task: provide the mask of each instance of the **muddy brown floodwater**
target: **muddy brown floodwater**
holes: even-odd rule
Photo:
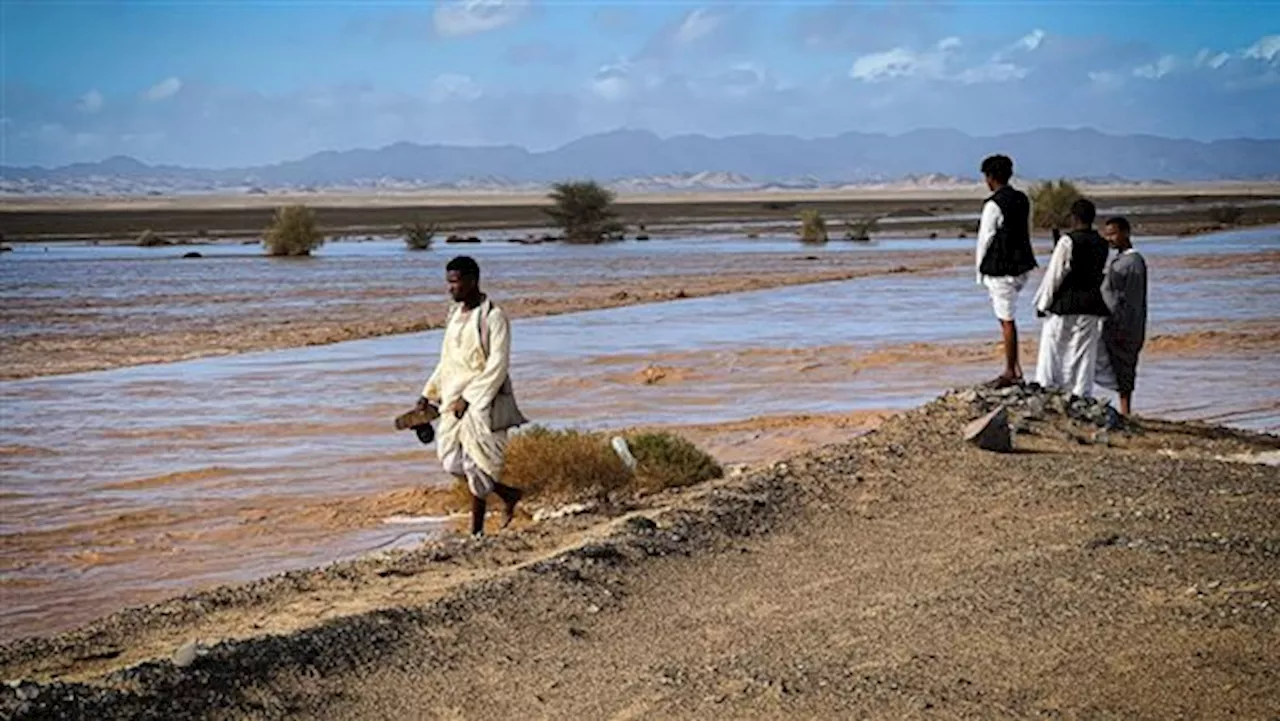
[[[413,399],[435,355],[437,331],[0,383],[0,504],[0,640],[64,630],[111,610],[213,585],[409,545],[453,531],[449,493],[429,449],[391,430],[390,419]],[[984,292],[974,285],[967,246],[905,242],[820,249],[704,239],[586,249],[477,249],[494,294],[519,314],[582,291],[625,307],[518,320],[515,326],[515,378],[526,410],[540,423],[596,428],[677,427],[729,464],[760,463],[865,432],[888,414],[916,405],[948,387],[986,379],[998,368],[995,328]],[[78,260],[74,252],[29,275],[21,292],[5,286],[9,299],[28,294],[6,317],[6,328],[48,340],[65,332],[64,350],[93,349],[96,336],[163,348],[201,315],[212,318],[209,334],[273,311],[386,316],[379,294],[409,293],[421,281],[420,296],[393,300],[428,316],[440,313],[439,251],[421,258],[365,246],[346,269],[338,257],[287,267],[261,258],[219,260],[196,272],[177,261],[134,258]],[[1280,428],[1280,244],[1276,228],[1143,244],[1152,272],[1151,344],[1140,371],[1136,408],[1143,414],[1206,419],[1267,431]],[[1035,322],[1027,295],[1019,309],[1028,359],[1034,351]],[[691,298],[627,306],[634,294],[679,292]],[[278,293],[265,298],[252,289],[286,276]],[[702,288],[722,292],[741,284],[752,291],[697,298]],[[0,261],[12,280],[22,259]],[[123,352],[107,364],[132,364],[138,357]],[[831,282],[797,287],[825,274]],[[386,287],[361,288],[380,277]]]

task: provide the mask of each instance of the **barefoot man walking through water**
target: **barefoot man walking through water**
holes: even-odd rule
[[[1031,212],[1028,197],[1008,184],[1014,170],[1012,159],[1003,155],[994,155],[984,159],[981,168],[987,187],[992,193],[983,206],[976,245],[975,262],[978,283],[988,288],[995,315],[1001,324],[1005,359],[1005,371],[990,384],[998,388],[1013,385],[1022,380],[1023,374],[1019,359],[1018,336],[1015,318],[1017,296],[1027,282],[1029,273],[1037,264],[1031,244]]]
[[[448,316],[438,363],[422,391],[419,407],[439,405],[441,415],[437,437],[437,451],[445,471],[465,482],[472,496],[472,536],[483,535],[487,495],[494,493],[504,502],[503,528],[510,523],[522,492],[500,482],[507,442],[507,429],[526,422],[516,406],[509,378],[511,340],[509,322],[505,315],[480,289],[480,267],[471,257],[460,256],[447,263],[446,273],[450,296],[455,303]]]

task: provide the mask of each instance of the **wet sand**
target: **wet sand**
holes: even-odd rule
[[[1020,454],[994,455],[961,444],[959,429],[979,411],[957,395],[882,423],[875,433],[726,480],[643,499],[627,507],[539,524],[477,542],[457,540],[212,591],[112,616],[72,634],[0,647],[0,674],[57,683],[0,687],[0,709],[14,717],[220,719],[413,717],[492,718],[533,713],[547,718],[709,718],[955,717],[1264,718],[1276,708],[1280,587],[1276,583],[1279,469],[1229,458],[1256,458],[1280,449],[1277,439],[1206,427],[1149,421],[1100,445],[1079,442],[1080,428],[1052,413],[1020,435]],[[191,662],[180,667],[166,659],[197,638]]]

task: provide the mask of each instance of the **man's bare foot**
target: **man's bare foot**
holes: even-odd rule
[[[513,488],[512,490],[504,500],[504,511],[503,518],[500,528],[506,528],[513,521],[516,505],[523,496],[523,491]]]
[[[1021,377],[1003,374],[985,384],[989,387],[995,389],[1001,389],[1010,387],[1021,384],[1023,380]]]

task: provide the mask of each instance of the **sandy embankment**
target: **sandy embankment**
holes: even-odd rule
[[[546,718],[745,718],[1090,716],[1107,718],[1268,717],[1280,702],[1280,672],[1272,662],[1280,648],[1279,468],[1222,460],[1278,450],[1280,440],[1201,426],[1144,421],[1139,432],[1110,434],[1110,446],[1090,444],[1089,431],[1054,415],[1031,424],[1013,455],[987,454],[959,443],[959,427],[977,412],[960,396],[890,419],[875,433],[736,478],[641,500],[618,516],[582,515],[475,542],[445,541],[419,550],[298,572],[118,614],[59,638],[11,644],[0,649],[0,676],[63,680],[50,686],[0,687],[0,709],[16,718],[368,718],[372,717],[489,718],[534,714]],[[206,645],[187,668],[165,660],[176,648],[197,637]]]

